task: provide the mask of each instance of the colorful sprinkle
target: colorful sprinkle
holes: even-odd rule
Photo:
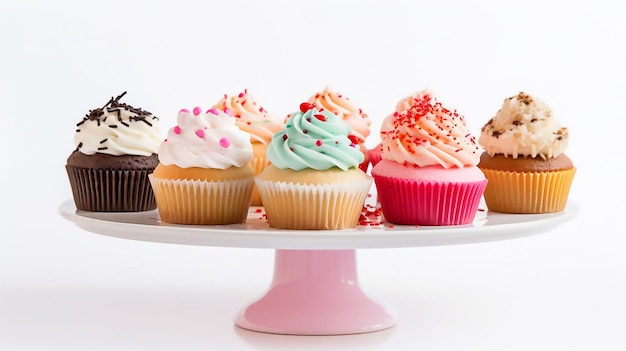
[[[181,128],[179,126],[175,126],[173,130],[174,133],[176,134],[180,134],[181,132]]]
[[[311,103],[307,102],[304,102],[300,104],[299,108],[302,113],[306,112],[315,107],[315,105]]]
[[[321,147],[323,143],[322,140],[318,140],[317,139],[316,144],[319,148],[320,145]]]
[[[182,109],[178,112],[181,113],[189,113],[190,111],[189,109],[185,108]]]
[[[197,116],[198,115],[202,112],[202,108],[200,107],[195,107],[193,110],[193,114]]]
[[[351,134],[349,135],[348,136],[348,137],[350,140],[352,144],[358,144],[359,142],[359,140],[357,136]]]
[[[200,130],[196,130],[195,133],[197,136],[203,139],[204,139],[205,135],[204,130],[198,129]]]
[[[227,148],[231,145],[229,140],[225,137],[224,137],[219,140],[220,147]]]
[[[206,111],[207,114],[210,113],[214,115],[218,115],[219,114],[219,110],[216,108],[211,108]]]

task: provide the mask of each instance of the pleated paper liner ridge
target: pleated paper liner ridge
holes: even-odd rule
[[[150,175],[150,179],[154,191],[160,218],[164,222],[176,224],[186,224],[207,225],[244,223],[247,217],[253,185],[253,178],[228,181],[184,180],[162,179]]]
[[[156,209],[156,204],[153,192],[148,177],[152,170],[116,170],[85,168],[66,166],[76,208],[80,210],[99,212],[125,212],[146,211]]]
[[[352,183],[330,184],[299,184],[280,181],[255,180],[261,196],[268,221],[271,227],[286,229],[313,230],[331,230],[353,228],[357,225],[364,203],[372,183],[371,179],[357,181]]]
[[[487,184],[486,180],[476,182],[456,183],[430,182],[379,176],[374,176],[383,215],[386,221],[398,224],[413,225],[436,226],[469,224],[474,220],[482,194]]]
[[[491,211],[506,213],[533,214],[559,212],[565,209],[570,189],[576,172],[576,167],[568,170],[545,172],[516,172],[481,169],[489,181],[484,195],[487,208]]]

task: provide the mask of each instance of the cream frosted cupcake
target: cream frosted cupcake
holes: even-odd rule
[[[308,99],[308,102],[316,105],[319,109],[323,109],[335,114],[348,124],[352,131],[352,135],[356,136],[359,148],[364,155],[364,159],[359,166],[360,170],[367,171],[369,164],[369,154],[365,142],[371,132],[370,128],[371,122],[367,114],[347,97],[342,94],[330,89],[328,86],[322,91],[316,93]]]
[[[272,115],[262,106],[261,106],[247,90],[235,95],[229,95],[225,94],[213,107],[217,108],[234,117],[237,126],[243,131],[249,134],[253,150],[253,158],[251,164],[257,174],[261,173],[269,163],[266,155],[266,151],[273,135],[284,126],[283,122]],[[255,186],[252,193],[251,205],[256,206],[262,205],[261,199]]]
[[[150,178],[154,192],[160,217],[163,222],[182,224],[224,224],[241,223],[246,220],[254,181],[254,171],[250,165],[253,155],[249,135],[239,129],[235,124],[235,118],[215,108],[203,111],[199,106],[192,110],[182,109],[177,116],[177,125],[169,129],[166,140],[159,146],[159,164]]]
[[[455,111],[445,108],[441,103],[432,101],[430,95],[426,95],[416,101],[412,107],[405,111],[387,118],[381,127],[382,159],[372,170],[384,218],[390,222],[400,224],[441,226],[467,224],[473,221],[487,181],[477,166],[480,154],[474,138],[469,132],[464,117]]]
[[[120,101],[126,92],[115,98],[111,98],[103,107],[90,110],[76,126],[74,141],[75,149],[67,159],[66,166],[75,204],[78,210],[105,212],[127,212],[153,210],[157,207],[148,177],[158,164],[157,152],[162,139],[158,118],[147,111],[129,105]]]
[[[356,227],[365,201],[373,180],[358,167],[364,160],[364,155],[359,149],[357,137],[350,134],[350,127],[336,115],[326,110],[320,110],[312,104],[305,102],[300,105],[300,110],[291,114],[284,129],[275,134],[267,150],[267,155],[271,163],[255,180],[261,196],[270,226],[277,228],[294,229],[342,229]]]
[[[394,112],[387,116],[385,119],[389,121],[396,117],[401,113],[407,110],[417,102],[425,98],[425,97],[432,98],[432,94],[429,90],[425,89],[407,96],[399,100],[396,104]],[[373,167],[381,160],[381,142],[374,147],[368,151],[370,161]]]
[[[482,128],[478,143],[486,150],[481,156],[479,167],[490,181],[484,193],[486,205],[490,211],[510,213],[545,213],[562,211],[565,207],[576,170],[572,162],[565,153],[569,140],[569,132],[552,115],[551,109],[545,102],[524,92],[505,99],[499,111]]]

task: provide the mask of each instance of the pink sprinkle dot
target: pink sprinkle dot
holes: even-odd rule
[[[220,146],[224,148],[228,148],[230,145],[230,141],[225,137],[224,137],[219,140],[219,142]]]
[[[232,111],[230,109],[226,108],[224,109],[224,113],[225,113],[230,116],[232,117],[233,115],[232,116]]]
[[[214,115],[218,115],[219,114],[219,110],[216,108],[211,108],[205,112],[210,113]]]
[[[320,140],[317,140],[316,143],[317,146],[320,146],[324,143]]]
[[[196,130],[195,133],[197,136],[203,139],[204,139],[205,135],[204,131],[200,129],[198,130]]]
[[[189,109],[185,108],[184,108],[180,110],[180,113],[189,113],[190,111]]]
[[[173,130],[174,133],[176,134],[180,134],[181,132],[181,128],[179,126],[175,126]]]
[[[200,107],[195,107],[193,110],[193,114],[195,115],[199,115],[202,111],[202,108]]]

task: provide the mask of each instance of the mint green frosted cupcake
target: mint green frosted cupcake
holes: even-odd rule
[[[292,113],[287,120],[285,128],[274,135],[266,153],[271,164],[256,178],[256,184],[263,202],[270,226],[277,228],[292,229],[342,229],[356,227],[366,198],[372,184],[372,178],[358,168],[365,158],[358,145],[358,140],[351,132],[350,127],[334,114],[326,110],[320,110],[309,103],[301,103],[299,111]]]

